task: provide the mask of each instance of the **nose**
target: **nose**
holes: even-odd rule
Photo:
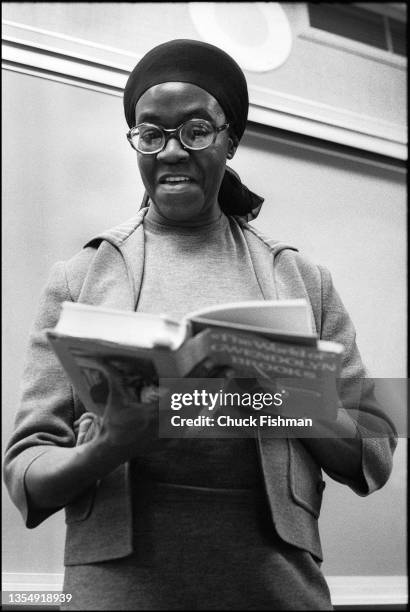
[[[176,163],[180,161],[186,160],[189,156],[188,151],[183,148],[179,140],[176,136],[171,136],[168,140],[163,150],[157,154],[157,159],[160,161],[165,161],[169,163]]]

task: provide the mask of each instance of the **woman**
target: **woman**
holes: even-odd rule
[[[13,436],[6,451],[5,478],[12,498],[30,529],[64,506],[67,525],[64,592],[73,594],[69,609],[332,609],[329,591],[320,569],[322,554],[317,524],[324,485],[321,470],[363,496],[381,487],[389,477],[396,442],[394,428],[375,403],[370,382],[361,385],[359,418],[353,419],[346,408],[353,407],[354,382],[366,376],[355,342],[354,329],[326,270],[310,262],[287,245],[267,240],[245,222],[257,215],[263,200],[245,187],[225,163],[234,156],[245,128],[248,110],[247,81],[238,65],[222,50],[199,41],[175,40],[152,49],[133,69],[124,91],[124,109],[129,128],[128,139],[137,152],[137,161],[146,192],[143,209],[128,222],[93,239],[71,261],[56,263],[42,298],[29,349],[21,404]],[[318,437],[325,432],[316,425],[311,439],[266,438],[217,440],[203,439],[166,440],[158,438],[153,404],[135,406],[113,376],[110,381],[110,393],[103,420],[97,421],[79,401],[48,344],[43,330],[56,324],[63,299],[145,312],[165,312],[178,318],[198,308],[229,301],[305,297],[311,306],[312,321],[320,337],[345,344],[340,406],[332,437]]]

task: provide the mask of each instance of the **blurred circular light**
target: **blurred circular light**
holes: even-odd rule
[[[262,2],[246,3],[230,3],[198,2],[189,4],[190,15],[196,29],[203,40],[221,48],[231,55],[243,69],[256,72],[265,72],[279,67],[285,62],[291,52],[292,42],[292,32],[286,15],[279,3],[266,3]]]

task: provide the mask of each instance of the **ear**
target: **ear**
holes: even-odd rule
[[[228,144],[227,159],[231,159],[234,157],[238,144],[237,139],[230,136],[228,140]]]

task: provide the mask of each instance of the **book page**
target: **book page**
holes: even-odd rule
[[[207,309],[203,309],[187,315],[189,320],[194,320],[198,317],[203,321],[225,322],[253,327],[263,327],[268,328],[274,331],[307,335],[312,334],[312,327],[308,305],[306,299],[297,299],[293,300],[263,300],[232,303],[225,304]]]

